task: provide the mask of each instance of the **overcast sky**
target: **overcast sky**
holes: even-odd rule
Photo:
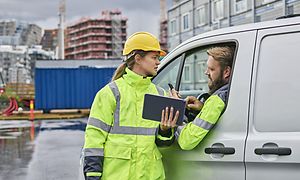
[[[83,17],[90,17],[95,18],[100,17],[102,10],[107,10],[118,9],[122,11],[123,16],[128,18],[128,28],[127,33],[129,35],[137,31],[147,31],[152,33],[157,36],[159,31],[160,4],[159,0],[66,0],[66,25],[70,24]],[[0,0],[0,19],[14,19],[21,20],[32,23],[35,23],[44,29],[49,29],[56,28],[58,23],[58,8],[60,0]],[[172,5],[171,0],[167,0],[167,9]]]

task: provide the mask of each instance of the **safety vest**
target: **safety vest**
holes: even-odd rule
[[[93,179],[101,176],[101,180],[111,180],[115,179],[122,180],[136,180],[143,179],[148,180],[161,179],[165,179],[164,168],[161,160],[162,156],[157,147],[156,142],[157,140],[166,142],[170,142],[173,138],[173,134],[169,137],[162,137],[158,132],[159,122],[142,119],[142,113],[145,93],[165,95],[164,90],[156,86],[152,83],[150,78],[145,78],[126,68],[126,74],[121,78],[108,84],[98,92],[94,100],[87,125],[85,135],[84,153],[85,165],[84,169],[86,173],[87,179]]]
[[[226,102],[228,94],[228,90],[229,86],[230,85],[226,84],[213,93],[205,102],[203,107],[201,111],[192,122],[186,124],[177,128],[176,134],[178,141],[179,146],[183,149],[186,150],[190,150],[196,147],[213,127],[217,122],[219,118],[223,112],[226,106]]]

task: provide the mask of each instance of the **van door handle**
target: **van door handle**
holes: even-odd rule
[[[205,148],[205,153],[208,154],[222,154],[227,155],[234,154],[235,152],[235,148],[229,147],[213,147],[209,148]]]
[[[292,151],[291,152],[291,148],[279,147],[275,148],[257,148],[254,150],[255,154],[260,155],[280,155],[278,156],[283,155],[290,155]]]

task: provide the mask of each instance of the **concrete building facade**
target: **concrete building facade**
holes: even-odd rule
[[[65,59],[110,59],[121,58],[122,52],[123,47],[126,40],[127,32],[127,18],[123,17],[120,10],[115,10],[113,11],[103,11],[101,17],[93,19],[91,18],[84,18],[70,26],[67,27],[66,38]]]
[[[201,33],[212,30],[226,27],[269,20],[273,20],[281,16],[300,13],[300,0],[173,0],[173,5],[168,11],[168,47],[170,51],[182,42],[189,38]]]
[[[0,45],[15,45],[15,46],[19,45],[23,45],[28,46],[41,44],[40,43],[42,35],[42,28],[34,24],[19,21],[15,20],[0,20]]]
[[[46,51],[41,48],[41,46],[31,46],[30,48],[27,46],[18,46],[4,45],[0,45],[0,72],[2,75],[3,79],[5,83],[33,83],[34,75],[35,62],[38,60],[45,60],[45,59],[49,60],[54,59],[54,52],[52,52]]]
[[[1,65],[0,71],[3,77],[5,83],[31,83],[32,81],[30,75],[31,68],[30,65],[30,58],[28,55],[27,47],[25,46],[19,46],[1,45],[0,48],[0,67]]]

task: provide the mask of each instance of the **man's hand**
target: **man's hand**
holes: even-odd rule
[[[170,89],[170,91],[169,96],[173,98],[177,99],[181,98],[181,96],[178,91],[177,91],[174,89]]]
[[[203,103],[199,101],[196,97],[192,96],[187,96],[185,100],[186,100],[186,105],[187,109],[192,110],[200,111],[202,109],[203,105]]]
[[[173,119],[173,113],[174,109],[172,106],[169,113],[169,109],[167,106],[162,112],[160,128],[162,131],[166,131],[171,128],[174,128],[176,125],[177,119],[178,121],[179,111],[177,110],[174,117]]]

